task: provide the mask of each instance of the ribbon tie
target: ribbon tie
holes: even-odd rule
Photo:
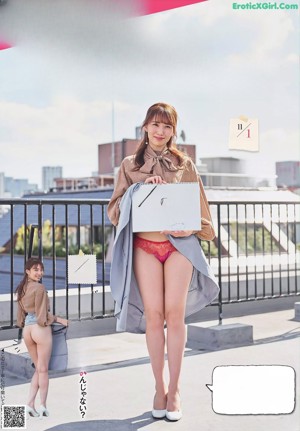
[[[164,171],[178,171],[178,167],[175,166],[172,161],[172,160],[166,156],[170,154],[168,149],[163,150],[161,154],[156,154],[154,150],[148,145],[145,151],[144,155],[144,159],[145,163],[139,170],[143,173],[158,175],[164,178]]]

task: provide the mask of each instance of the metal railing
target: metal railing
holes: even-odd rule
[[[113,301],[110,294],[109,283],[110,260],[113,237],[113,229],[106,215],[106,207],[109,200],[84,199],[51,199],[0,199],[0,205],[7,205],[7,211],[0,219],[0,289],[1,325],[2,329],[13,327],[16,315],[14,292],[23,275],[29,244],[33,245],[32,254],[43,258],[45,273],[43,280],[51,299],[53,312],[71,319],[91,319],[102,318],[113,315]],[[232,303],[299,295],[300,213],[300,202],[234,202],[212,201],[210,204],[216,235],[215,241],[208,243],[202,240],[202,246],[220,285],[220,295],[212,305],[218,306],[219,323],[222,323],[222,305]],[[97,284],[81,285],[71,285],[68,280],[68,254],[78,254],[80,249],[86,254],[97,254]]]
[[[222,323],[222,305],[226,304],[300,295],[299,265],[300,259],[300,201],[280,202],[276,201],[262,202],[258,201],[246,202],[237,201],[225,202],[213,201],[210,205],[216,228],[217,240],[217,258],[210,258],[210,263],[217,275],[220,288],[220,294],[218,299],[219,315],[219,322]]]
[[[81,319],[86,317],[95,318],[112,316],[112,307],[108,310],[106,302],[108,297],[107,293],[109,284],[109,265],[106,261],[105,254],[106,238],[113,231],[106,214],[106,206],[109,200],[79,200],[73,199],[65,200],[15,199],[9,200],[1,199],[0,204],[8,206],[8,211],[0,220],[0,293],[9,295],[9,304],[10,312],[9,319],[1,319],[4,324],[1,328],[12,327],[15,319],[14,291],[23,276],[30,238],[33,233],[32,227],[37,227],[32,254],[43,259],[45,270],[43,281],[52,300],[52,312],[68,317]],[[68,254],[78,254],[81,249],[87,254],[94,254],[98,249],[97,270],[97,284],[84,286],[80,284],[70,285],[68,281]],[[94,309],[97,302],[97,311]]]

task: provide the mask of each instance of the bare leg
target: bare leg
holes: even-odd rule
[[[39,388],[38,383],[38,374],[36,370],[32,378],[30,388],[28,401],[27,405],[35,409],[35,406],[34,406],[37,393]]]
[[[154,409],[166,409],[166,386],[164,378],[165,348],[164,319],[164,298],[163,275],[163,266],[153,255],[146,253],[143,249],[136,248],[134,251],[134,271],[144,305],[146,320],[146,340],[155,381],[156,385],[156,393],[154,401]]]
[[[29,325],[24,328],[23,335],[25,344],[27,348],[29,354],[35,366],[35,372],[33,375],[31,382],[28,400],[27,405],[34,409],[35,409],[35,401],[37,393],[39,388],[38,383],[37,362],[37,352],[36,343],[32,340],[31,335],[31,329],[33,325]]]
[[[165,313],[167,325],[167,349],[170,380],[168,394],[167,411],[175,411],[180,409],[179,386],[179,381],[182,363],[183,354],[186,341],[186,329],[184,321],[187,294],[192,274],[193,269],[192,265],[188,259],[178,252],[173,252],[164,265],[165,302]]]
[[[34,340],[37,346],[37,361],[36,368],[38,376],[38,384],[40,392],[40,400],[42,405],[46,407],[46,402],[48,390],[49,383],[48,370],[48,366],[51,354],[52,348],[52,338],[51,327],[42,327],[36,324],[37,325],[32,325],[31,334],[32,339]]]

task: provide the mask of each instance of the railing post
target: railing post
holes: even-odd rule
[[[222,273],[221,258],[222,253],[221,234],[221,218],[220,203],[218,203],[217,206],[217,216],[218,230],[217,228],[218,234],[218,280],[220,289],[218,299],[218,303],[219,321],[219,325],[223,324],[222,323],[223,318],[222,301],[222,276],[221,278]]]
[[[104,204],[102,207],[101,217],[102,233],[102,280],[102,312],[104,316],[106,313],[105,294],[105,239],[104,241],[105,235],[105,231],[104,227],[105,223],[105,219]]]
[[[13,323],[13,294],[14,274],[14,249],[15,245],[14,240],[14,205],[11,205],[10,208],[11,212],[10,217],[10,324],[12,327]]]
[[[38,256],[41,261],[42,259],[43,254],[42,241],[42,202],[40,201],[38,205]]]
[[[65,270],[66,290],[66,318],[69,319],[69,291],[68,272],[68,263],[69,245],[68,241],[69,229],[69,222],[68,220],[69,214],[68,210],[69,208],[67,204],[64,205],[65,211],[65,260],[66,264],[65,266]]]
[[[33,249],[34,233],[36,228],[38,228],[38,226],[36,225],[31,225],[29,236],[28,254],[28,258],[31,258],[32,256]]]
[[[32,257],[33,246],[34,234],[35,229],[39,226],[35,225],[31,225],[29,240],[28,255],[28,259]],[[26,245],[27,237],[26,239],[27,231],[27,215],[25,216],[24,231],[24,255],[25,261],[24,268],[26,264]],[[18,344],[21,342],[23,333],[23,328],[19,328],[18,333]],[[27,210],[26,206],[24,206],[24,209],[26,215]]]

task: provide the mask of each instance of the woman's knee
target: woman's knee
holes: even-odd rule
[[[150,329],[160,329],[164,327],[164,320],[165,322],[164,314],[162,311],[154,310],[146,310],[145,312],[147,328]]]
[[[48,363],[38,363],[37,366],[37,370],[38,374],[47,373],[48,373]]]
[[[168,328],[172,327],[177,328],[179,328],[185,325],[184,320],[184,312],[181,310],[177,310],[172,309],[174,310],[168,310],[165,312],[166,324]]]

